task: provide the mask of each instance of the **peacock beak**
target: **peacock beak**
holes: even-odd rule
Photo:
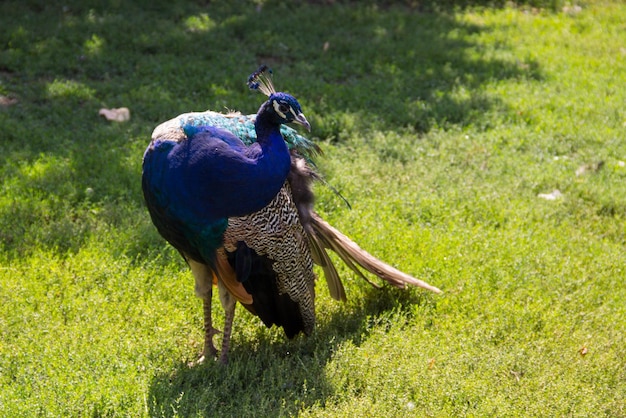
[[[298,113],[293,121],[293,122],[303,126],[304,127],[310,132],[311,131],[311,127],[309,123],[303,113]]]

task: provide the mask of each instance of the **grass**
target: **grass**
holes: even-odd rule
[[[589,1],[553,11],[523,7],[446,9],[426,12],[381,4],[246,2],[112,2],[1,2],[0,7],[0,277],[0,416],[333,416],[626,416],[626,251],[626,89],[625,5],[618,1]],[[185,366],[202,348],[201,302],[193,295],[193,279],[175,251],[158,236],[143,205],[139,182],[143,150],[155,125],[182,112],[205,109],[255,111],[262,98],[245,90],[245,78],[261,61],[273,66],[277,86],[298,96],[325,153],[318,163],[327,180],[353,204],[351,211],[325,186],[317,187],[317,207],[323,216],[377,256],[445,290],[442,296],[417,290],[373,289],[343,268],[349,301],[342,305],[331,300],[322,280],[318,287],[318,327],[313,336],[289,341],[238,307],[230,365]],[[132,110],[129,123],[110,123],[98,117],[98,108],[122,106]],[[537,197],[555,190],[563,195],[554,201]],[[215,316],[223,318],[216,300]]]

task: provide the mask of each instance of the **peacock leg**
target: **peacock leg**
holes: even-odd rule
[[[225,313],[225,318],[223,336],[221,352],[219,358],[219,362],[226,365],[228,361],[228,355],[234,317],[236,300],[230,293],[222,282],[218,280],[219,297]]]
[[[204,329],[205,333],[204,340],[204,348],[198,359],[193,365],[203,363],[207,357],[212,358],[216,356],[217,350],[213,343],[213,337],[220,332],[212,326],[212,296],[213,274],[209,267],[201,263],[196,262],[186,257],[195,279],[195,291],[197,296],[201,298],[203,302],[204,324]]]
[[[210,292],[208,299],[203,299],[204,324],[205,334],[204,343],[204,347],[203,351],[200,356],[199,363],[201,358],[203,361],[208,355],[211,359],[217,355],[217,350],[214,345],[213,341],[213,337],[220,332],[220,331],[213,327],[212,322],[212,314],[211,309],[212,305],[211,300],[212,292]]]

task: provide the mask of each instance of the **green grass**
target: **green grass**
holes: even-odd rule
[[[0,3],[0,132],[0,416],[302,416],[306,417],[399,416],[626,416],[626,42],[626,5],[619,1],[588,1],[554,11],[524,7],[443,9],[428,12],[380,3],[212,1],[63,2],[7,1]],[[243,309],[237,308],[231,361],[227,368],[212,363],[188,369],[202,345],[201,303],[193,293],[193,279],[176,252],[158,236],[144,207],[140,189],[141,157],[154,126],[185,111],[208,109],[255,112],[263,97],[245,90],[246,77],[261,61],[273,66],[276,85],[297,95],[325,152],[318,165],[328,181],[352,203],[352,211],[324,185],[317,188],[317,210],[375,255],[445,290],[441,296],[419,290],[373,289],[342,267],[349,299],[344,305],[331,300],[322,279],[318,286],[318,326],[314,336],[287,341],[278,329],[269,330]],[[130,107],[131,121],[119,125],[98,117],[98,108]],[[557,189],[563,197],[550,202],[537,196]],[[216,298],[214,315],[224,318]]]

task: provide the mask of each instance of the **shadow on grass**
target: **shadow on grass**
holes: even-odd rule
[[[239,417],[254,416],[294,416],[301,410],[315,405],[323,406],[341,390],[329,379],[327,367],[338,350],[347,343],[358,348],[367,339],[371,328],[398,319],[391,313],[400,313],[408,320],[412,312],[410,306],[434,303],[434,297],[421,291],[409,291],[403,292],[385,287],[381,290],[370,288],[364,291],[365,295],[351,312],[334,315],[328,322],[318,325],[313,335],[309,337],[300,336],[292,341],[287,340],[280,329],[266,330],[259,321],[259,330],[254,336],[238,337],[236,327],[229,365],[225,366],[212,362],[191,368],[183,361],[175,369],[156,376],[150,388],[148,400],[151,416],[235,416]]]

